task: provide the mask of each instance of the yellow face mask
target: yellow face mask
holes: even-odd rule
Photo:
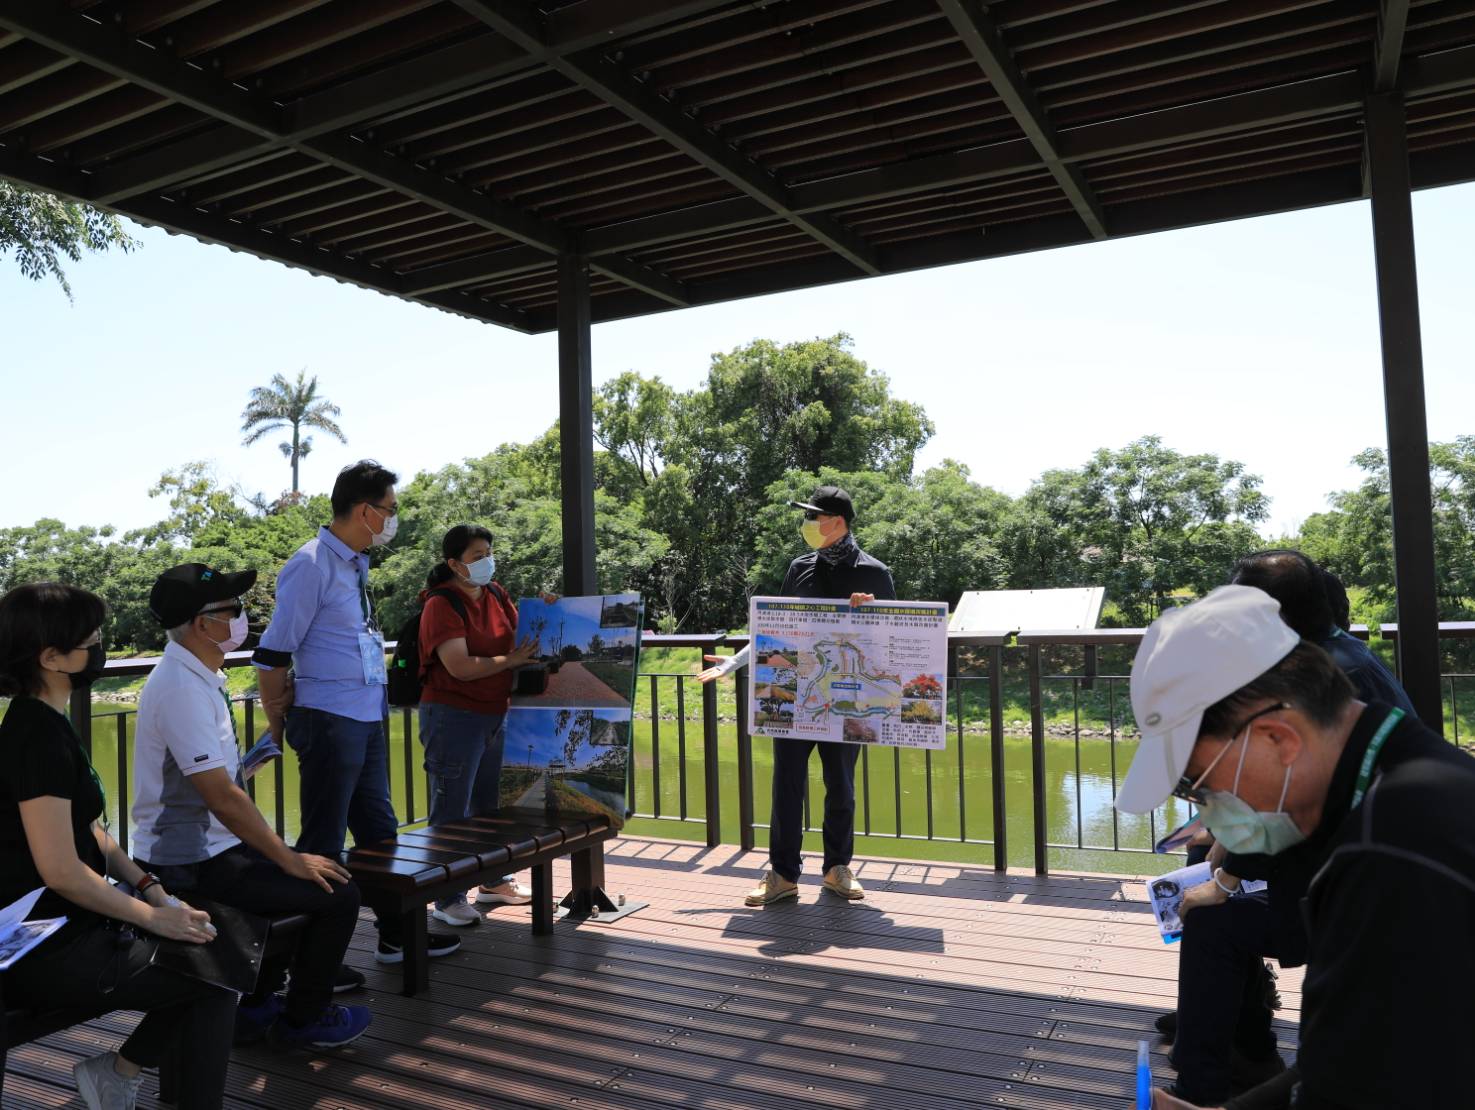
[[[828,545],[822,534],[821,524],[816,520],[805,520],[801,525],[800,529],[801,535],[806,543],[811,549],[818,550]]]

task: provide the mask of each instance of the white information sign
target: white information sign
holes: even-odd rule
[[[939,749],[945,746],[948,607],[944,602],[879,601],[852,608],[848,601],[757,597],[751,599],[749,628],[753,639],[752,680],[749,711],[751,733],[773,737]]]

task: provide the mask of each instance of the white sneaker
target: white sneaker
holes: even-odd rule
[[[512,878],[501,883],[492,885],[483,885],[478,888],[475,900],[479,905],[524,905],[532,902],[532,889]]]
[[[464,927],[478,924],[483,916],[474,908],[464,901],[452,903],[444,908],[436,907],[432,909],[431,917],[454,927]]]
[[[112,1051],[80,1061],[74,1066],[73,1072],[78,1091],[89,1110],[134,1110],[141,1077],[125,1078],[116,1071],[117,1054]]]

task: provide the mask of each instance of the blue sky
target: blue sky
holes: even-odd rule
[[[635,629],[600,629],[601,601],[599,597],[586,598],[564,598],[552,607],[535,597],[519,601],[519,629],[525,632],[539,618],[547,621],[540,637],[541,654],[552,654],[552,644],[562,636],[562,647],[571,646],[586,647],[592,635],[599,632],[604,643],[634,642]]]
[[[711,356],[760,337],[786,341],[849,331],[859,356],[891,377],[895,393],[923,404],[938,427],[920,462],[960,459],[980,481],[1016,495],[1046,468],[1080,465],[1094,449],[1156,432],[1172,447],[1238,458],[1265,479],[1275,527],[1288,528],[1325,506],[1326,493],[1356,483],[1350,456],[1385,439],[1368,205],[1355,204],[889,277],[597,326],[592,339],[596,382],[632,368],[688,389],[703,379]],[[521,336],[161,232],[142,230],[142,250],[72,264],[73,305],[54,283],[28,283],[9,260],[0,260],[0,322],[6,339],[0,369],[7,411],[0,527],[44,517],[135,528],[165,513],[146,493],[163,470],[191,460],[211,460],[224,481],[275,494],[288,484],[288,470],[272,439],[244,449],[237,426],[250,387],[305,366],[342,407],[348,446],[322,441],[304,464],[304,487],[324,490],[341,464],[370,455],[408,475],[536,436],[557,416],[555,338]],[[1469,432],[1475,404],[1475,185],[1419,193],[1415,199],[1430,429],[1437,440]]]
[[[558,710],[520,707],[508,714],[506,735],[504,741],[504,765],[509,767],[526,766],[529,759],[529,746],[532,746],[532,761],[535,766],[543,766],[555,759],[562,759],[567,734],[556,729]],[[593,712],[596,718],[607,721],[626,722],[629,718],[629,709],[623,710],[572,710],[571,714]],[[603,750],[586,744],[581,745],[576,754],[574,766],[580,766]]]

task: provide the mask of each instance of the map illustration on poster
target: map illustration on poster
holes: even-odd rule
[[[937,749],[945,746],[946,669],[948,608],[943,602],[875,602],[852,608],[846,601],[757,597],[751,599],[749,628],[753,637],[753,674],[749,708],[750,731],[758,735]]]
[[[536,658],[547,674],[547,687],[539,694],[513,696],[504,725],[503,767],[499,784],[502,810],[536,814],[540,818],[605,816],[618,828],[625,821],[631,740],[631,724],[643,605],[638,593],[564,598],[551,603],[533,597],[518,602],[517,644],[538,643]]]

